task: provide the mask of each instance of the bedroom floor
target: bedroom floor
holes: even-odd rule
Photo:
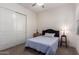
[[[42,55],[42,53],[41,52],[37,52],[37,51],[30,48],[26,48],[25,50],[24,45],[25,44],[22,44],[18,45],[14,47],[1,51],[0,50],[0,55]],[[66,48],[64,47],[60,47],[62,48],[58,48],[56,55],[77,55],[77,53],[76,49],[71,47]]]

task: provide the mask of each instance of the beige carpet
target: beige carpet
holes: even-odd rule
[[[24,44],[19,44],[21,45],[18,45],[14,47],[4,50],[0,51],[0,55],[44,55],[42,53],[30,48],[26,48],[25,50]],[[58,48],[56,55],[77,55],[77,53],[76,49],[71,47],[66,48],[64,47],[60,47],[62,48]]]
[[[66,48],[64,47],[60,47],[62,48],[58,48],[56,54],[57,55],[77,55],[77,53],[76,49],[71,47]],[[44,55],[42,53],[30,48],[26,48],[25,51],[25,55]]]

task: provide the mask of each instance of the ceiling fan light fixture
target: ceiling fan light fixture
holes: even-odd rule
[[[39,6],[43,6],[45,4],[43,3],[35,3]]]
[[[33,6],[31,7],[37,6],[41,6],[43,9],[45,6],[44,7],[44,3],[35,3],[31,5]]]

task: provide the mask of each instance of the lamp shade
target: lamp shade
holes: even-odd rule
[[[61,28],[61,33],[62,35],[66,35],[68,32],[68,26],[67,25],[63,25]]]

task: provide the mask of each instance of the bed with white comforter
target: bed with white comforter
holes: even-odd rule
[[[46,54],[47,55],[51,55],[56,53],[58,46],[58,37],[49,37],[43,36],[39,36],[34,38],[28,39],[27,38],[26,42],[25,46],[28,47],[35,49],[38,51],[42,51],[41,52]]]

